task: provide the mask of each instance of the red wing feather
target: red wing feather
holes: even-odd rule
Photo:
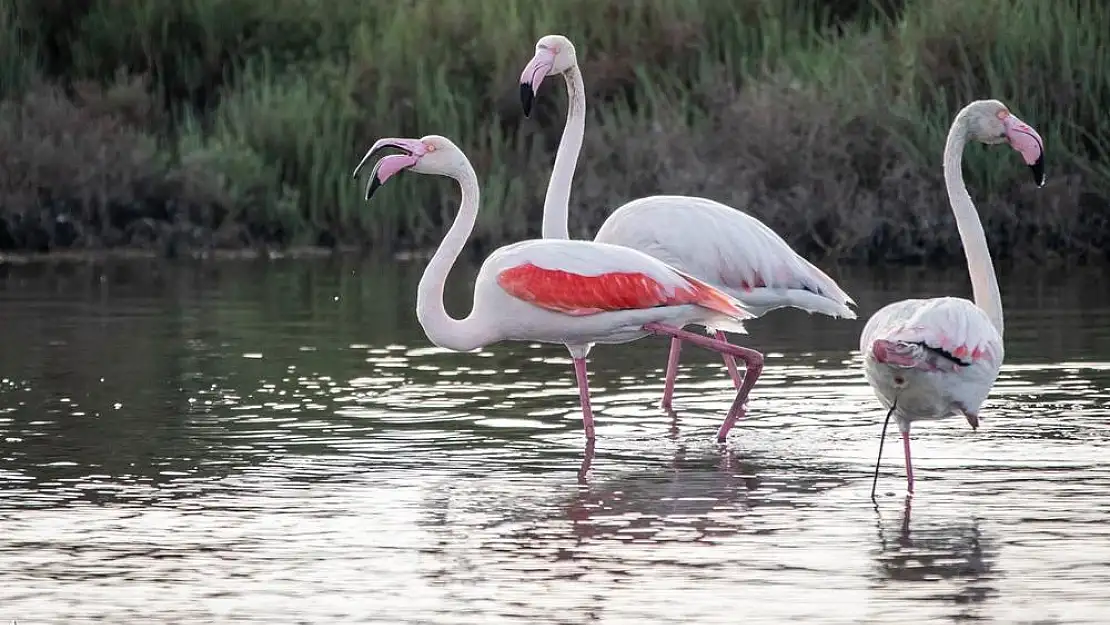
[[[546,309],[575,316],[582,316],[611,311],[643,309],[662,306],[699,305],[732,317],[747,317],[746,312],[734,305],[730,298],[707,284],[683,275],[687,288],[676,287],[670,295],[667,288],[649,275],[637,272],[612,272],[590,276],[554,269],[544,269],[529,262],[502,271],[497,278],[498,283],[509,295]]]

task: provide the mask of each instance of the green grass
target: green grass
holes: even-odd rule
[[[483,210],[475,234],[477,250],[537,235],[544,190],[563,121],[565,97],[557,80],[543,89],[532,120],[523,120],[516,97],[518,75],[539,36],[558,31],[575,41],[587,86],[591,118],[572,197],[572,232],[588,238],[618,204],[656,192],[704,195],[749,210],[807,255],[851,261],[960,261],[959,243],[940,182],[940,154],[952,115],[971,98],[996,97],[1037,128],[1047,142],[1050,185],[1033,191],[1017,158],[1003,149],[968,148],[967,176],[996,256],[1037,261],[1102,257],[1110,246],[1105,211],[1110,184],[1105,148],[1110,132],[1110,53],[1098,43],[1110,27],[1110,8],[1090,0],[1044,3],[1021,0],[735,0],[405,0],[185,0],[174,4],[128,0],[18,0],[0,11],[0,85],[10,118],[0,122],[22,141],[0,138],[0,152],[34,144],[34,133],[51,134],[61,118],[77,154],[89,154],[109,138],[118,151],[146,154],[155,142],[154,163],[112,168],[112,189],[59,183],[88,167],[59,148],[17,158],[23,176],[0,183],[0,249],[125,245],[220,246],[343,244],[392,249],[435,245],[453,214],[458,194],[449,181],[412,175],[386,186],[369,206],[349,173],[375,138],[446,134],[467,151],[483,183]],[[50,124],[28,98],[45,92],[54,105]],[[83,222],[77,234],[55,231],[59,216]]]

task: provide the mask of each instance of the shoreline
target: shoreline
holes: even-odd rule
[[[371,260],[381,262],[426,263],[435,252],[435,247],[407,249],[383,253],[370,247],[349,245],[330,247],[308,245],[279,248],[205,249],[183,250],[172,256],[151,248],[95,248],[46,252],[0,252],[0,266],[48,266],[54,264],[87,264],[153,261],[168,263],[221,263],[254,261],[321,260],[333,258]],[[835,268],[851,270],[918,270],[945,273],[953,271],[966,271],[963,260],[941,261],[868,262],[850,258],[835,259],[817,257],[811,258],[801,255],[824,270]],[[1053,273],[1075,267],[1086,269],[1110,269],[1110,259],[1088,259],[1081,262],[1061,259],[1046,262],[1037,260],[992,258],[996,273],[1031,270],[1035,273]],[[461,263],[480,264],[486,257],[476,251],[464,251],[459,259]]]

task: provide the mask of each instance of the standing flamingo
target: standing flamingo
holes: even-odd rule
[[[454,143],[442,136],[429,135],[419,139],[381,139],[374,144],[354,170],[355,177],[375,152],[390,146],[405,153],[382,157],[372,170],[366,190],[367,201],[382,184],[402,170],[448,176],[459,182],[462,198],[459,212],[419,281],[416,309],[418,320],[430,340],[438,346],[457,351],[471,351],[502,340],[534,341],[575,345],[626,343],[652,334],[676,337],[741,359],[753,374],[740,388],[721,428],[725,432],[742,414],[744,402],[762,366],[762,356],[757,352],[682,330],[689,323],[743,332],[742,320],[753,317],[739,300],[650,256],[629,248],[598,242],[566,240],[527,240],[496,249],[483,263],[476,279],[473,309],[463,320],[453,319],[447,314],[442,300],[446,279],[474,226],[479,208],[479,183],[470,161]],[[594,425],[589,400],[585,357],[574,357],[586,438],[594,440]]]
[[[777,308],[794,307],[835,317],[855,319],[856,315],[847,305],[855,303],[830,277],[795,252],[782,238],[755,217],[706,198],[667,195],[641,198],[622,205],[603,224],[593,240],[623,246],[644,252],[737,298],[757,317]],[[563,74],[568,90],[568,116],[545,197],[541,236],[547,239],[569,239],[568,212],[570,186],[583,139],[585,124],[585,91],[573,44],[563,35],[546,35],[537,42],[534,56],[520,75],[520,97],[525,116],[529,115],[540,85],[545,77]],[[682,340],[676,336],[671,342],[662,401],[662,407],[670,409]],[[739,389],[742,379],[731,356],[723,353],[724,361],[735,386]],[[719,341],[728,342],[722,328],[709,327]],[[728,430],[718,433],[722,441]]]
[[[872,315],[861,333],[860,345],[866,378],[881,403],[888,411],[883,428],[883,439],[892,413],[896,416],[903,442],[908,494],[913,494],[914,483],[910,449],[910,427],[914,421],[933,420],[963,413],[972,429],[978,428],[979,410],[997,377],[1003,358],[1003,315],[1001,297],[981,222],[963,181],[962,156],[968,138],[990,145],[1008,142],[1031,168],[1038,187],[1045,185],[1043,142],[1039,135],[996,100],[978,100],[967,105],[956,115],[948,134],[943,159],[945,185],[967,260],[975,301],[953,297],[905,300],[889,304]],[[872,492],[874,498],[882,449],[881,441]]]

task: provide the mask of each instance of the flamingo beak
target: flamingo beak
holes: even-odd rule
[[[423,144],[419,139],[383,138],[374,143],[353,171],[352,178],[357,178],[358,173],[373,156],[377,152],[383,149],[391,147],[405,152],[405,154],[388,155],[377,162],[371,172],[367,185],[364,198],[368,201],[376,191],[390,178],[402,170],[415,165],[426,152]]]
[[[1034,180],[1038,187],[1043,187],[1046,181],[1043,140],[1035,130],[1014,115],[1006,115],[1002,120],[1006,130],[1007,139],[1012,147],[1022,155],[1024,161],[1030,168],[1034,176]]]
[[[554,66],[555,54],[546,48],[538,48],[534,57],[525,67],[520,78],[520,98],[523,111],[526,117],[530,116],[538,89],[543,80],[550,72]]]

